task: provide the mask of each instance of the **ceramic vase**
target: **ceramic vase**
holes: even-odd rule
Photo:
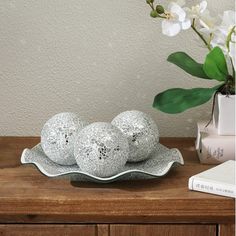
[[[235,95],[231,95],[227,96],[222,94],[217,94],[217,97],[215,103],[213,118],[213,123],[216,128],[217,128],[219,136],[220,135],[235,135]]]

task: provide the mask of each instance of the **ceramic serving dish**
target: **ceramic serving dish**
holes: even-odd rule
[[[179,165],[184,165],[184,161],[182,156],[179,150],[174,148],[170,149],[160,144],[157,143],[155,151],[151,154],[150,158],[144,161],[135,163],[126,163],[123,171],[113,176],[103,178],[91,175],[91,174],[83,172],[78,165],[66,166],[60,165],[55,163],[48,158],[42,150],[41,143],[30,149],[25,149],[22,154],[21,159],[21,164],[34,164],[39,170],[43,174],[49,177],[59,177],[68,178],[74,181],[89,181],[103,183],[107,183],[119,180],[136,179],[144,179],[155,178],[163,176],[170,171],[171,167]]]

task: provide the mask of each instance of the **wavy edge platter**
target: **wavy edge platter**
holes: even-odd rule
[[[81,171],[78,165],[66,166],[57,164],[52,161],[45,155],[43,151],[40,143],[31,149],[25,148],[21,156],[21,164],[34,164],[38,169],[41,173],[48,177],[58,177],[67,178],[73,181],[89,181],[102,183],[106,183],[113,182],[118,180],[139,179],[147,179],[161,177],[167,174],[173,166],[184,165],[184,161],[182,156],[179,150],[175,148],[170,149],[161,144],[156,144],[156,150],[153,152],[148,160],[136,163],[127,163],[125,166],[123,171],[115,175],[108,177],[98,177],[85,172]]]

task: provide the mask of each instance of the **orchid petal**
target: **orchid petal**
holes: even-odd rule
[[[181,28],[180,24],[178,22],[169,20],[163,20],[162,23],[162,32],[163,34],[171,37],[176,35],[180,32]]]
[[[186,12],[177,4],[173,2],[171,2],[170,5],[170,12],[178,17],[178,20],[182,22],[183,21],[184,21],[186,16]]]
[[[206,10],[207,6],[207,1],[203,1],[199,4],[200,8],[200,11],[199,9],[200,13],[202,13]]]
[[[181,22],[182,29],[185,30],[189,29],[191,27],[191,23],[190,19],[185,19],[185,21]]]
[[[210,29],[208,25],[207,26],[207,22],[206,24],[202,19],[199,19],[199,22],[202,27],[207,29],[208,31]]]

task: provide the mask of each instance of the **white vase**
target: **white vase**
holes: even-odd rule
[[[220,135],[235,135],[235,95],[231,95],[227,96],[222,94],[217,94],[216,100],[215,103],[213,118],[213,123],[216,128],[217,128],[219,136]]]

